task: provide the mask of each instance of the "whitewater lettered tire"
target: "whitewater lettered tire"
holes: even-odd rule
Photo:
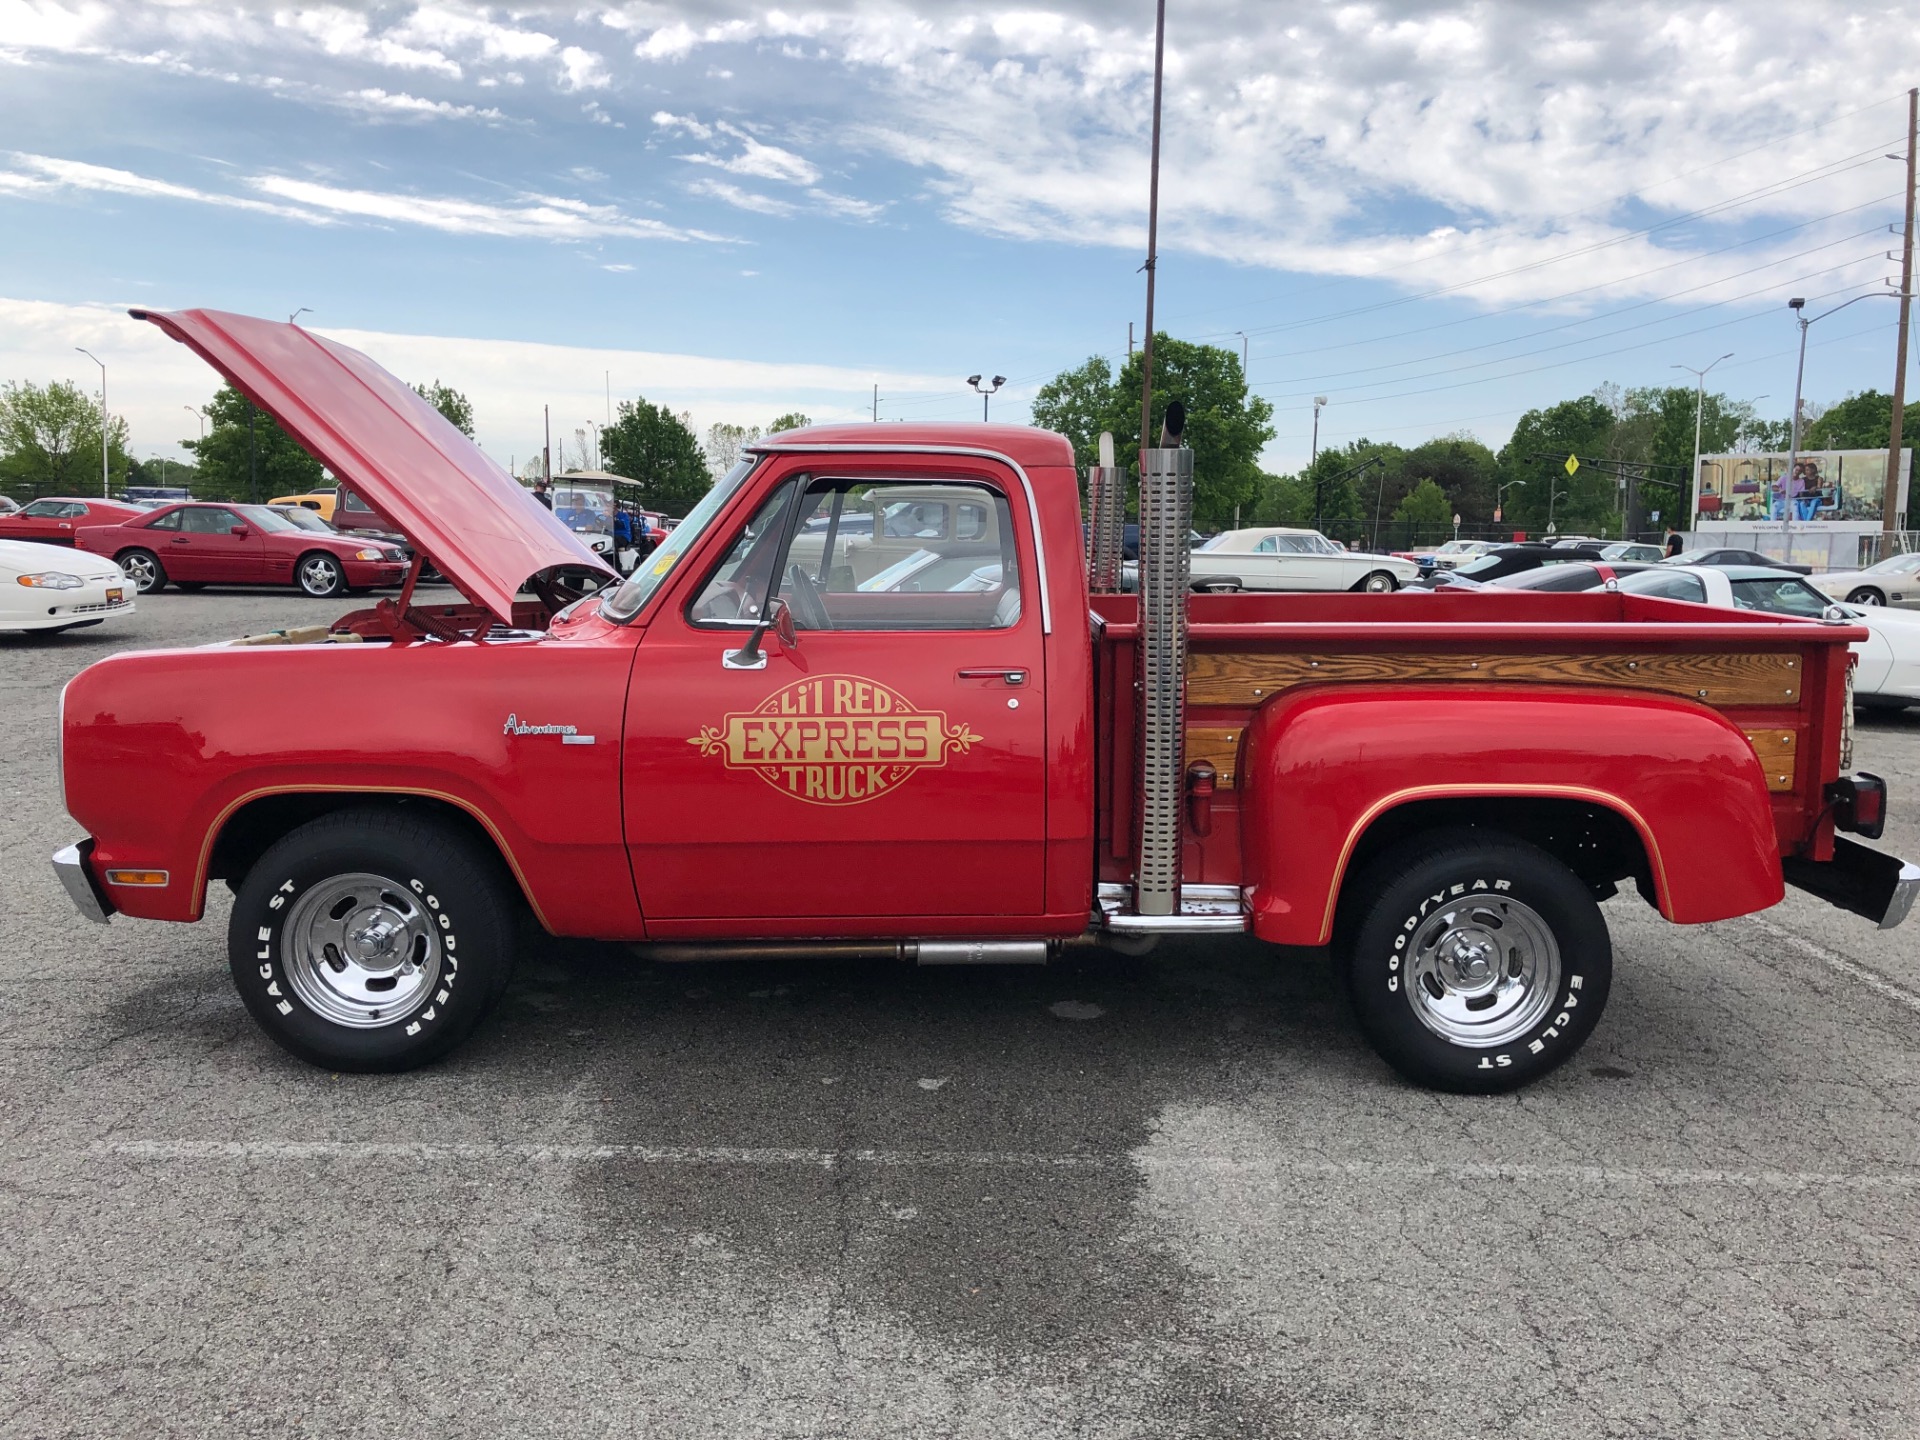
[[[1362,1029],[1380,1056],[1403,1076],[1422,1085],[1461,1093],[1494,1093],[1518,1088],[1550,1072],[1577,1052],[1598,1023],[1611,989],[1611,946],[1605,923],[1588,887],[1561,862],[1532,845],[1496,832],[1454,831],[1414,839],[1390,851],[1354,881],[1348,893],[1346,980]]]
[[[495,856],[432,817],[370,808],[338,812],[305,824],[270,847],[238,889],[229,929],[230,967],[240,995],[257,1022],[283,1049],[319,1067],[348,1072],[403,1071],[433,1062],[465,1039],[497,1001],[511,974],[515,928],[512,885]]]

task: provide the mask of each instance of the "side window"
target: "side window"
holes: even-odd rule
[[[1261,539],[1255,546],[1255,553],[1275,553],[1278,548],[1276,537],[1268,536]]]
[[[338,503],[344,506],[345,510],[358,514],[372,514],[371,508],[353,491],[342,491],[339,495]]]
[[[37,500],[30,503],[21,510],[21,516],[36,518],[58,518],[66,513],[66,506],[63,502],[48,500]]]
[[[960,482],[915,484],[817,480],[804,494],[794,539],[778,567],[780,590],[799,629],[867,631],[1004,629],[1017,623],[1021,613],[1020,576],[1010,508],[1005,496],[985,486]]]
[[[230,510],[218,507],[197,507],[185,511],[182,528],[185,533],[208,535],[224,534],[241,522]]]
[[[1704,585],[1698,577],[1682,574],[1673,574],[1648,582],[1643,586],[1635,586],[1638,593],[1673,599],[1704,603],[1707,599]]]
[[[181,527],[181,518],[184,512],[176,509],[162,514],[148,524],[145,528],[162,531],[178,531]]]
[[[738,534],[686,612],[689,620],[697,624],[756,623],[767,594],[789,504],[797,482],[789,481],[778,486]]]

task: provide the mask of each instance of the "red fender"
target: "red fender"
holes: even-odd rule
[[[1370,824],[1396,806],[1430,799],[1515,796],[1581,800],[1612,810],[1633,825],[1647,853],[1661,914],[1681,924],[1715,921],[1769,908],[1785,894],[1776,835],[1763,768],[1740,730],[1718,712],[1683,698],[1541,687],[1517,696],[1513,687],[1317,687],[1268,702],[1249,724],[1242,775],[1242,847],[1255,934],[1274,944],[1315,945],[1330,940],[1336,898],[1353,854]]]

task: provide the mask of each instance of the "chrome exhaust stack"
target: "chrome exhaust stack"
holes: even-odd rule
[[[1169,404],[1159,447],[1141,455],[1139,514],[1138,763],[1140,790],[1135,853],[1135,910],[1141,916],[1172,916],[1181,909],[1181,854],[1183,825],[1185,688],[1193,476],[1193,452],[1180,446],[1185,416],[1181,403]]]
[[[1099,463],[1088,468],[1087,558],[1090,594],[1111,594],[1120,592],[1126,486],[1125,473],[1114,464],[1113,435],[1104,431],[1099,438]]]

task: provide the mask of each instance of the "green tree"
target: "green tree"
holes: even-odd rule
[[[807,428],[813,424],[813,420],[802,412],[792,411],[783,414],[771,422],[765,433],[772,434],[790,430]]]
[[[95,401],[72,382],[54,381],[43,387],[25,381],[0,385],[0,479],[26,493],[94,495],[101,489],[101,410]],[[110,488],[119,489],[125,485],[130,458],[127,451],[128,427],[123,417],[113,416],[108,421]]]
[[[602,452],[608,468],[638,484],[647,505],[673,515],[684,515],[712,485],[712,477],[700,444],[684,418],[661,406],[640,399],[619,402],[615,423],[602,431]]]
[[[198,472],[197,497],[261,502],[279,495],[306,493],[327,487],[323,466],[268,414],[259,410],[233,387],[224,384],[204,409],[209,424],[205,438],[181,442],[195,456]]]
[[[1749,418],[1740,429],[1732,449],[1744,453],[1786,453],[1791,446],[1791,427],[1789,419],[1767,420]]]
[[[1891,396],[1883,392],[1867,391],[1850,395],[1826,410],[1803,431],[1802,449],[1809,450],[1885,449],[1891,441]]]
[[[1260,451],[1274,435],[1271,403],[1248,393],[1238,354],[1232,350],[1155,335],[1154,378],[1149,429],[1156,440],[1168,404],[1178,399],[1187,409],[1185,444],[1195,452],[1194,523],[1204,529],[1230,525],[1238,508],[1244,522],[1261,492]],[[1114,377],[1108,363],[1099,356],[1057,376],[1038,392],[1031,410],[1036,423],[1068,437],[1081,468],[1096,462],[1099,433],[1110,432],[1115,437],[1116,463],[1137,468],[1144,356],[1136,352]]]
[[[1607,456],[1616,412],[1598,396],[1588,395],[1524,413],[1498,460],[1499,483],[1507,487],[1502,525],[1538,534],[1546,531],[1550,510],[1558,532],[1602,533],[1614,516],[1616,484],[1614,477],[1587,465],[1570,478],[1562,467],[1568,455]]]
[[[413,389],[426,400],[469,439],[474,437],[474,415],[471,403],[464,393],[443,384],[437,379],[426,385],[413,385]]]
[[[192,490],[197,479],[197,470],[190,464],[181,461],[157,457],[146,461],[132,461],[129,466],[127,480],[128,486],[184,487]]]
[[[1397,526],[1404,526],[1410,543],[1432,540],[1437,532],[1450,532],[1454,508],[1445,490],[1431,478],[1422,478],[1394,509],[1393,519]]]

